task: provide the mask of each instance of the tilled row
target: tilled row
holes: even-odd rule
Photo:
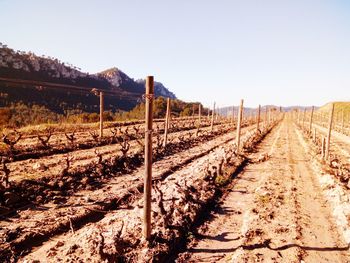
[[[330,154],[328,160],[323,160],[321,153],[322,141],[320,136],[316,137],[311,134],[301,126],[298,126],[298,129],[302,131],[305,139],[312,143],[313,155],[317,156],[318,160],[323,164],[325,170],[336,177],[344,186],[350,189],[350,143],[343,138],[345,135],[332,134],[330,145]],[[326,130],[322,127],[315,125],[315,129],[316,129],[318,133],[326,137]]]
[[[115,177],[109,181],[106,185],[96,190],[92,189],[79,191],[63,202],[58,204],[49,203],[44,206],[36,206],[30,209],[18,212],[18,218],[12,218],[1,223],[2,232],[1,236],[4,241],[2,248],[2,258],[7,259],[15,257],[21,252],[23,253],[35,241],[41,241],[46,239],[51,235],[74,228],[89,221],[99,220],[104,211],[120,207],[134,198],[135,194],[142,190],[143,168],[139,168],[134,172],[125,176]],[[164,178],[187,163],[206,154],[220,145],[232,140],[233,135],[230,133],[218,137],[206,143],[201,143],[197,146],[170,156],[165,157],[161,160],[154,163],[155,180],[160,178]],[[252,127],[244,129],[247,130],[253,129]]]
[[[104,159],[114,156],[122,156],[129,155],[137,151],[143,151],[143,142],[142,138],[136,139],[132,139],[125,137],[120,142],[108,145],[80,150],[76,150],[67,154],[58,154],[46,156],[39,159],[31,159],[9,163],[7,165],[10,174],[9,176],[12,181],[31,178],[36,179],[40,177],[58,175],[67,167],[67,159],[69,159],[69,168],[79,168],[90,164],[92,160],[98,158],[98,155],[103,155]],[[169,134],[169,143],[176,144],[195,137],[196,129],[176,132]],[[162,146],[162,137],[155,134],[153,141],[156,149],[161,150]],[[220,125],[216,127],[215,131],[228,131],[230,128],[233,129],[232,125]],[[209,134],[209,128],[204,128],[198,134],[204,136]]]
[[[347,162],[350,161],[350,137],[346,135],[340,133],[336,131],[332,130],[330,143],[331,145],[330,150],[331,156],[334,151],[335,155],[337,153],[341,153],[344,158]],[[320,139],[319,140],[323,137],[326,138],[327,136],[327,129],[320,126],[314,123],[313,127],[314,131],[313,130],[314,134],[311,136],[314,137],[315,133],[315,129],[316,131],[316,137],[322,137],[316,139]],[[304,133],[306,130],[299,126],[299,127],[303,129]]]
[[[64,133],[76,131],[74,132],[84,132],[88,133],[90,131],[99,131],[99,127],[100,123],[96,122],[94,123],[79,123],[81,124],[73,123],[62,123],[43,125],[32,125],[18,129],[19,132],[23,134],[22,138],[27,139],[36,138],[38,133],[44,133],[47,129],[51,129],[53,135],[60,135],[64,136]],[[129,120],[125,121],[104,121],[104,131],[111,128],[120,127],[125,127],[135,125],[144,125],[145,121],[143,120]],[[171,118],[172,122],[184,122],[197,121],[199,116],[191,116],[189,117],[175,117]],[[165,122],[165,118],[153,118],[153,123],[157,124],[161,124]],[[6,132],[9,129],[5,129]]]
[[[214,199],[220,188],[225,182],[230,180],[232,173],[243,163],[245,158],[235,154],[235,148],[230,139],[201,157],[193,160],[187,165],[169,173],[161,179],[155,179],[153,184],[152,203],[152,237],[150,242],[144,242],[141,235],[142,223],[142,189],[135,199],[123,208],[106,214],[103,219],[93,224],[87,225],[77,231],[64,234],[53,241],[45,243],[37,250],[22,259],[24,260],[43,260],[47,262],[53,262],[62,261],[66,262],[75,261],[81,261],[96,262],[125,260],[129,262],[137,262],[160,261],[174,249],[185,236],[187,232],[200,215],[202,210]],[[252,145],[258,142],[268,131],[262,134],[247,132],[242,139],[245,145]]]
[[[36,137],[23,138],[20,133],[14,132],[3,135],[2,139],[3,143],[6,143],[6,147],[1,147],[0,151],[0,155],[11,157],[8,162],[32,159],[36,159],[44,156],[48,156],[56,154],[62,154],[72,152],[78,150],[90,149],[96,147],[106,146],[123,142],[126,138],[129,140],[139,140],[143,138],[144,134],[144,128],[142,124],[133,124],[133,125],[113,127],[104,131],[104,137],[100,139],[98,131],[93,130],[89,131],[77,132],[73,131],[69,132],[54,134],[51,129],[47,129],[45,133],[38,133]],[[193,130],[198,128],[195,120],[190,121],[174,121],[169,129],[169,133]],[[154,133],[160,135],[164,133],[163,125],[159,123],[154,123]],[[210,121],[203,121],[200,128],[205,128],[210,126]],[[219,126],[226,123],[224,121],[215,123],[215,126]]]
[[[80,161],[75,158],[75,161],[71,161],[67,158],[65,166],[57,164],[56,174],[43,174],[39,171],[41,178],[30,180],[23,180],[18,182],[14,182],[8,187],[0,190],[0,204],[2,207],[0,211],[2,215],[7,214],[15,208],[18,208],[27,205],[29,201],[38,204],[42,204],[54,200],[59,203],[77,191],[85,189],[95,189],[108,182],[112,177],[119,176],[126,173],[130,173],[139,167],[143,162],[143,151],[136,148],[123,156],[115,156],[114,151],[102,152],[98,151],[94,156]],[[163,147],[154,149],[154,158],[156,161],[201,144],[208,140],[211,140],[221,135],[229,132],[232,128],[226,126],[221,129],[208,133],[202,133],[198,136],[192,136],[177,142],[169,143],[166,148]],[[22,168],[26,170],[26,166],[22,163]],[[178,138],[183,135],[177,134]]]

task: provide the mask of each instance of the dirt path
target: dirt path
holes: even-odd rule
[[[235,180],[234,185],[228,194],[224,197],[220,206],[210,217],[209,221],[199,229],[191,243],[187,252],[181,254],[177,260],[179,262],[350,262],[349,248],[333,219],[331,207],[325,199],[321,188],[318,184],[317,178],[311,166],[310,158],[304,149],[292,123],[286,119],[279,128],[274,130],[259,147],[258,152],[252,158],[253,163],[246,168]],[[263,153],[268,153],[268,158],[264,157]]]

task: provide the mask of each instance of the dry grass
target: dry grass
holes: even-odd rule
[[[346,116],[350,114],[350,102],[333,102],[335,105],[334,110],[335,114],[341,113],[343,111]],[[326,113],[330,112],[331,108],[331,103],[332,102],[328,103],[318,109],[318,112]]]

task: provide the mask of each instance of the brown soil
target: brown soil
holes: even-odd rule
[[[110,210],[128,208],[135,199],[139,200],[141,196],[144,168],[141,167],[122,176],[110,177],[107,183],[99,188],[86,189],[77,191],[70,196],[61,197],[43,205],[33,205],[18,211],[15,217],[9,217],[4,221],[0,221],[0,235],[1,239],[7,241],[1,244],[2,257],[17,257],[19,253],[26,253],[39,242],[45,241],[51,236],[74,229],[74,231],[88,223],[101,220]],[[234,137],[235,133],[231,132],[218,136],[214,136],[210,141],[203,141],[185,151],[180,151],[164,158],[154,163],[153,168],[153,174],[154,180],[163,180],[170,175],[181,169],[188,164],[191,165],[199,158],[207,159],[206,155],[211,151],[216,149],[221,145],[232,145],[231,141]],[[247,133],[251,128],[244,128],[242,132]]]
[[[253,161],[235,180],[219,207],[191,238],[187,250],[178,257],[177,262],[350,262],[349,244],[345,242],[342,230],[338,227],[333,217],[333,209],[326,199],[317,179],[318,174],[311,165],[311,156],[303,146],[302,137],[298,136],[295,125],[289,120],[285,119],[280,127],[272,132],[259,147],[259,151],[251,157]]]
[[[5,262],[154,262],[173,261],[172,255],[188,241],[186,250],[177,256],[177,262],[350,262],[349,246],[345,240],[350,241],[350,206],[348,210],[349,190],[344,186],[320,178],[323,164],[312,150],[316,148],[304,133],[290,119],[286,118],[269,133],[267,129],[261,134],[255,132],[255,126],[246,127],[242,131],[243,152],[240,156],[235,153],[234,140],[236,133],[228,129],[203,137],[197,141],[179,141],[156,157],[153,168],[152,211],[152,236],[150,242],[145,242],[142,237],[143,183],[144,169],[140,163],[128,169],[114,170],[102,171],[101,181],[96,180],[96,172],[82,176],[78,174],[66,178],[62,176],[61,183],[72,186],[71,191],[66,187],[46,189],[50,184],[43,185],[45,192],[53,198],[46,200],[41,191],[33,196],[42,199],[18,210],[15,214],[4,215],[0,224],[0,259]],[[345,158],[348,148],[333,140],[332,154]],[[81,161],[89,164],[95,157],[84,152],[75,151],[77,165]],[[106,156],[115,154],[115,149],[111,150],[104,146]],[[176,141],[181,132],[172,134]],[[55,181],[56,176],[52,174],[48,179]],[[215,209],[208,215],[216,201]],[[205,222],[197,228],[198,222]],[[262,139],[258,147],[253,147]],[[244,166],[244,171],[237,172]]]
[[[15,145],[13,152],[0,141],[0,155],[11,156],[12,161],[18,161],[30,159],[36,159],[45,156],[57,154],[69,153],[78,150],[90,149],[116,143],[121,140],[125,134],[131,139],[142,138],[144,133],[144,124],[140,123],[129,124],[125,126],[121,126],[117,124],[109,124],[110,128],[104,129],[104,135],[103,139],[99,139],[99,130],[91,128],[84,131],[74,130],[68,130],[64,132],[55,132],[51,130],[37,131],[37,135],[28,135],[25,133],[21,133],[22,137]],[[197,128],[196,119],[191,120],[172,120],[169,133],[184,131],[194,130]],[[154,134],[164,134],[164,124],[155,122],[153,126]],[[210,120],[203,120],[200,127],[204,128],[210,126]],[[8,133],[10,138],[17,138],[18,134],[16,135],[12,132],[5,132],[6,135]],[[74,132],[74,144],[65,135],[71,136]],[[39,136],[45,141],[48,137],[47,145],[45,145],[39,140]],[[214,126],[220,126],[221,122],[217,122]],[[51,136],[47,137],[49,133]]]
[[[46,176],[55,176],[60,174],[65,165],[66,154],[54,154],[56,155],[45,156],[39,159],[30,159],[9,163],[8,167],[11,172],[11,181],[19,181],[25,179],[37,179]],[[121,145],[117,143],[95,147],[91,145],[90,149],[77,150],[69,152],[69,156],[71,157],[71,168],[77,168],[86,166],[97,159],[96,151],[102,155],[103,155],[103,159],[107,159],[113,156],[121,156]],[[186,135],[190,133],[194,134],[196,129],[189,129],[191,130],[171,133],[168,137],[169,141],[179,142],[180,134]],[[130,140],[130,149],[129,154],[138,150],[138,143],[134,140]],[[210,129],[208,128],[202,128],[202,134]],[[84,141],[86,137],[81,137],[77,136],[77,139]],[[217,130],[225,128],[221,125],[215,128]]]
[[[331,156],[337,154],[335,155],[341,156],[343,160],[341,161],[348,163],[350,162],[350,137],[348,136],[335,131],[332,131],[331,136],[331,141],[330,154]],[[313,126],[316,131],[316,136],[322,137],[320,136],[322,136],[326,138],[328,130],[320,125],[314,124]]]

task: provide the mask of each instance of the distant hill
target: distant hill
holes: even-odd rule
[[[313,107],[311,106],[294,106],[282,107],[274,105],[261,105],[261,112],[265,112],[267,107],[270,109],[274,109],[278,111],[281,109],[283,112],[288,112],[296,109],[300,110],[304,110],[305,109],[309,110]],[[219,109],[219,113],[223,115],[228,115],[232,114],[232,107],[224,107]],[[254,114],[255,115],[257,111],[257,108],[245,107],[244,108],[244,113],[248,115],[250,114]],[[238,112],[239,107],[238,106],[234,106],[235,116]],[[315,107],[316,109],[319,107]]]
[[[305,108],[308,112],[309,111],[312,109],[312,106],[288,106],[286,107],[282,107],[282,109],[285,113],[286,112],[292,111],[297,109],[303,111]],[[319,107],[318,106],[314,106],[314,108],[316,111]]]
[[[49,56],[38,56],[31,52],[16,51],[0,43],[0,78],[6,78],[55,83],[63,85],[71,85],[89,88],[95,88],[116,94],[115,96],[105,96],[105,108],[112,111],[121,110],[129,110],[136,106],[141,100],[144,93],[144,80],[138,80],[136,81],[117,68],[112,68],[96,74],[83,73],[81,69],[70,64]],[[0,79],[0,107],[5,107],[12,103],[22,103],[31,105],[35,104],[46,107],[55,112],[59,113],[63,113],[67,110],[79,110],[89,112],[98,112],[99,99],[93,94],[85,91],[70,89],[63,90],[59,88],[54,89],[43,86],[35,85],[28,85],[14,84]],[[176,96],[160,83],[155,81],[155,95],[165,97],[176,98]]]
[[[350,114],[350,101],[348,102],[334,102],[335,106],[334,105],[334,110],[335,114],[341,113],[343,110],[346,115]],[[319,112],[323,112],[327,113],[330,112],[331,108],[332,101],[329,103],[328,103],[318,109]]]

